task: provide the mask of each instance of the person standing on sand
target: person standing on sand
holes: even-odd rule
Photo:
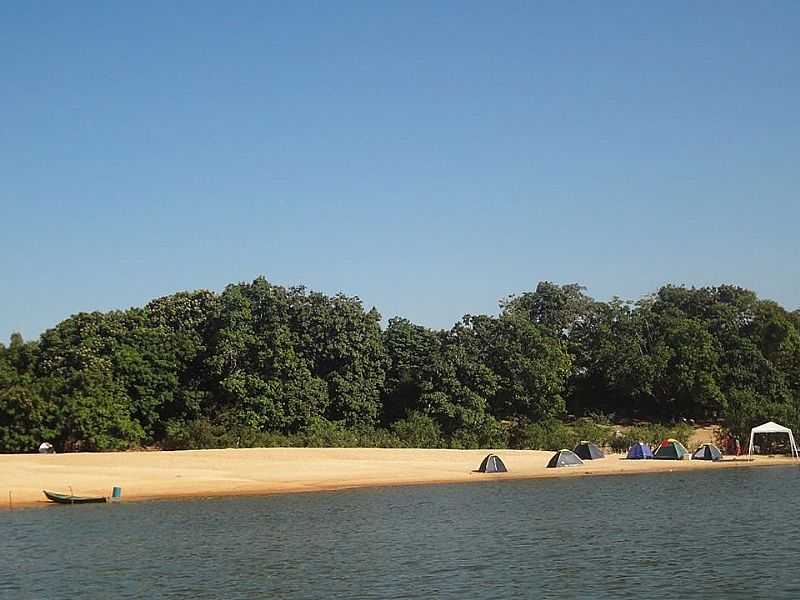
[[[724,450],[725,454],[732,455],[735,450],[733,442],[733,437],[729,432],[725,437],[723,441]]]

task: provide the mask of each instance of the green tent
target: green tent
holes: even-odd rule
[[[663,440],[655,452],[653,457],[656,459],[681,460],[689,457],[689,451],[677,440],[671,438]]]

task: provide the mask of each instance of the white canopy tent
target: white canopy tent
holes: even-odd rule
[[[754,438],[755,434],[784,434],[788,435],[793,458],[800,458],[800,453],[795,442],[792,430],[771,421],[751,429],[751,433],[748,454],[748,458],[752,457]]]

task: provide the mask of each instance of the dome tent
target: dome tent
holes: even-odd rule
[[[484,458],[477,471],[484,473],[492,473],[507,472],[507,469],[502,460],[497,455],[489,454]]]
[[[581,441],[575,448],[573,451],[579,458],[586,460],[601,459],[606,457],[597,444],[586,441]]]
[[[692,455],[692,460],[706,460],[717,461],[722,459],[721,451],[713,444],[706,443],[701,445]]]
[[[653,453],[651,449],[648,445],[643,442],[637,442],[630,447],[627,454],[627,459],[650,459],[654,458]]]
[[[681,460],[689,455],[688,450],[677,440],[669,438],[662,441],[654,454],[654,459]]]
[[[573,452],[567,449],[562,449],[555,453],[548,463],[546,468],[552,468],[570,466],[575,466],[584,464],[582,460]]]

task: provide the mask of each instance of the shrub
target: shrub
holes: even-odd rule
[[[197,449],[216,448],[220,447],[220,435],[224,430],[214,426],[206,419],[198,419],[190,422],[174,420],[167,423],[165,430],[165,436],[161,446],[166,450],[176,450]]]
[[[508,429],[491,417],[478,425],[470,428],[464,428],[457,430],[450,436],[449,447],[459,449],[496,448],[503,448],[508,446],[509,440]]]
[[[248,427],[236,430],[231,432],[231,436],[235,435],[235,442],[233,445],[229,444],[225,447],[259,448],[276,447],[291,446],[289,437],[280,433],[274,432],[265,432],[252,428]],[[229,435],[228,440],[232,439]]]
[[[414,412],[407,416],[407,417],[396,422],[391,427],[391,431],[399,441],[399,445],[403,447],[424,448],[437,448],[442,446],[441,431],[439,426],[434,419],[429,416]]]
[[[557,420],[547,420],[541,422],[519,425],[512,431],[509,444],[512,448],[546,450],[557,450],[563,448],[572,448],[579,441],[574,431],[568,426]]]
[[[693,432],[692,427],[685,423],[681,423],[674,426],[670,426],[659,424],[638,425],[629,428],[616,434],[610,439],[609,444],[614,451],[621,452],[625,452],[633,443],[642,442],[654,447],[664,439],[669,438],[675,438],[688,448],[689,440]]]
[[[526,424],[522,423],[513,427],[509,435],[508,445],[512,448],[548,450],[570,449],[575,447],[581,441],[590,441],[602,446],[607,446],[611,443],[614,433],[612,428],[599,425],[590,418],[580,418],[571,426],[555,419]]]
[[[295,437],[296,445],[311,447],[356,447],[360,446],[359,437],[357,433],[344,427],[341,423],[322,418],[316,417],[311,419],[309,425],[299,434]]]
[[[360,431],[359,437],[360,447],[391,448],[399,447],[402,445],[398,437],[388,430],[380,428],[369,430]]]
[[[581,418],[572,427],[574,434],[577,438],[575,444],[584,440],[593,442],[601,446],[608,446],[613,435],[613,429],[597,424],[592,418]]]
[[[161,445],[164,450],[209,449],[216,448],[259,447],[272,447],[289,445],[289,438],[279,433],[265,432],[249,427],[232,428],[222,424],[214,424],[206,419],[198,419],[188,422],[174,420],[167,423],[164,440]]]
[[[603,426],[609,426],[613,425],[615,417],[615,413],[606,414],[600,411],[596,412],[589,412],[586,417],[598,425]]]

